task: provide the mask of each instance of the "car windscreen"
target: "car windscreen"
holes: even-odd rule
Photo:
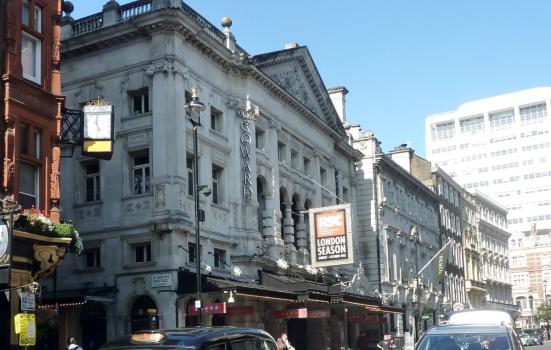
[[[471,333],[455,333],[451,334],[442,334],[428,335],[423,338],[416,349],[419,350],[496,350],[508,350],[512,349],[507,334],[491,334],[485,333],[481,334]]]

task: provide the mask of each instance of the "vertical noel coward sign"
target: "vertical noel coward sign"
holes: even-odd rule
[[[351,222],[350,204],[344,204],[335,206],[312,209],[309,212],[311,225],[310,230],[311,246],[314,248],[312,252],[312,265],[316,267],[333,266],[353,263],[352,235]]]
[[[251,166],[250,168],[251,154],[252,151],[251,146],[252,142],[251,131],[252,124],[251,119],[247,118],[247,114],[239,110],[236,112],[236,116],[241,119],[240,126],[240,150],[241,156],[243,160],[241,184],[242,184],[242,194],[244,199],[250,199],[252,195],[253,191],[252,183],[251,178]]]

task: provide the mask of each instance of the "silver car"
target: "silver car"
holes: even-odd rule
[[[421,338],[415,348],[417,350],[515,350],[523,350],[524,348],[519,338],[514,329],[506,325],[468,324],[465,325],[449,324],[431,328]]]

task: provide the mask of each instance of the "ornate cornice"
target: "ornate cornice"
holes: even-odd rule
[[[157,33],[168,32],[180,35],[189,43],[226,72],[237,74],[246,77],[250,77],[258,82],[266,89],[291,107],[338,143],[346,137],[330,126],[327,121],[323,121],[314,113],[276,83],[258,68],[251,64],[251,59],[242,52],[232,52],[205,32],[202,27],[187,16],[181,9],[171,8],[166,8],[135,17],[130,21],[126,21],[116,25],[105,27],[63,40],[62,51],[62,60],[78,56],[92,51],[101,50],[142,37],[150,37]],[[155,64],[146,68],[146,73],[165,72],[178,72],[178,68],[169,61]],[[329,116],[331,112],[319,89],[312,89],[323,111]],[[344,144],[336,144],[335,149],[340,153],[353,159],[358,156]],[[307,66],[307,63],[303,57],[299,62],[311,87],[315,80]]]

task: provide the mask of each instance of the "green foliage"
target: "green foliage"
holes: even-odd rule
[[[541,321],[551,322],[551,304],[546,304],[548,305],[541,305],[537,310],[537,318]]]
[[[62,223],[54,224],[47,215],[35,209],[24,210],[17,221],[15,227],[26,232],[54,237],[71,238],[71,243],[69,249],[71,253],[80,255],[83,249],[82,241],[78,232],[72,223]]]

